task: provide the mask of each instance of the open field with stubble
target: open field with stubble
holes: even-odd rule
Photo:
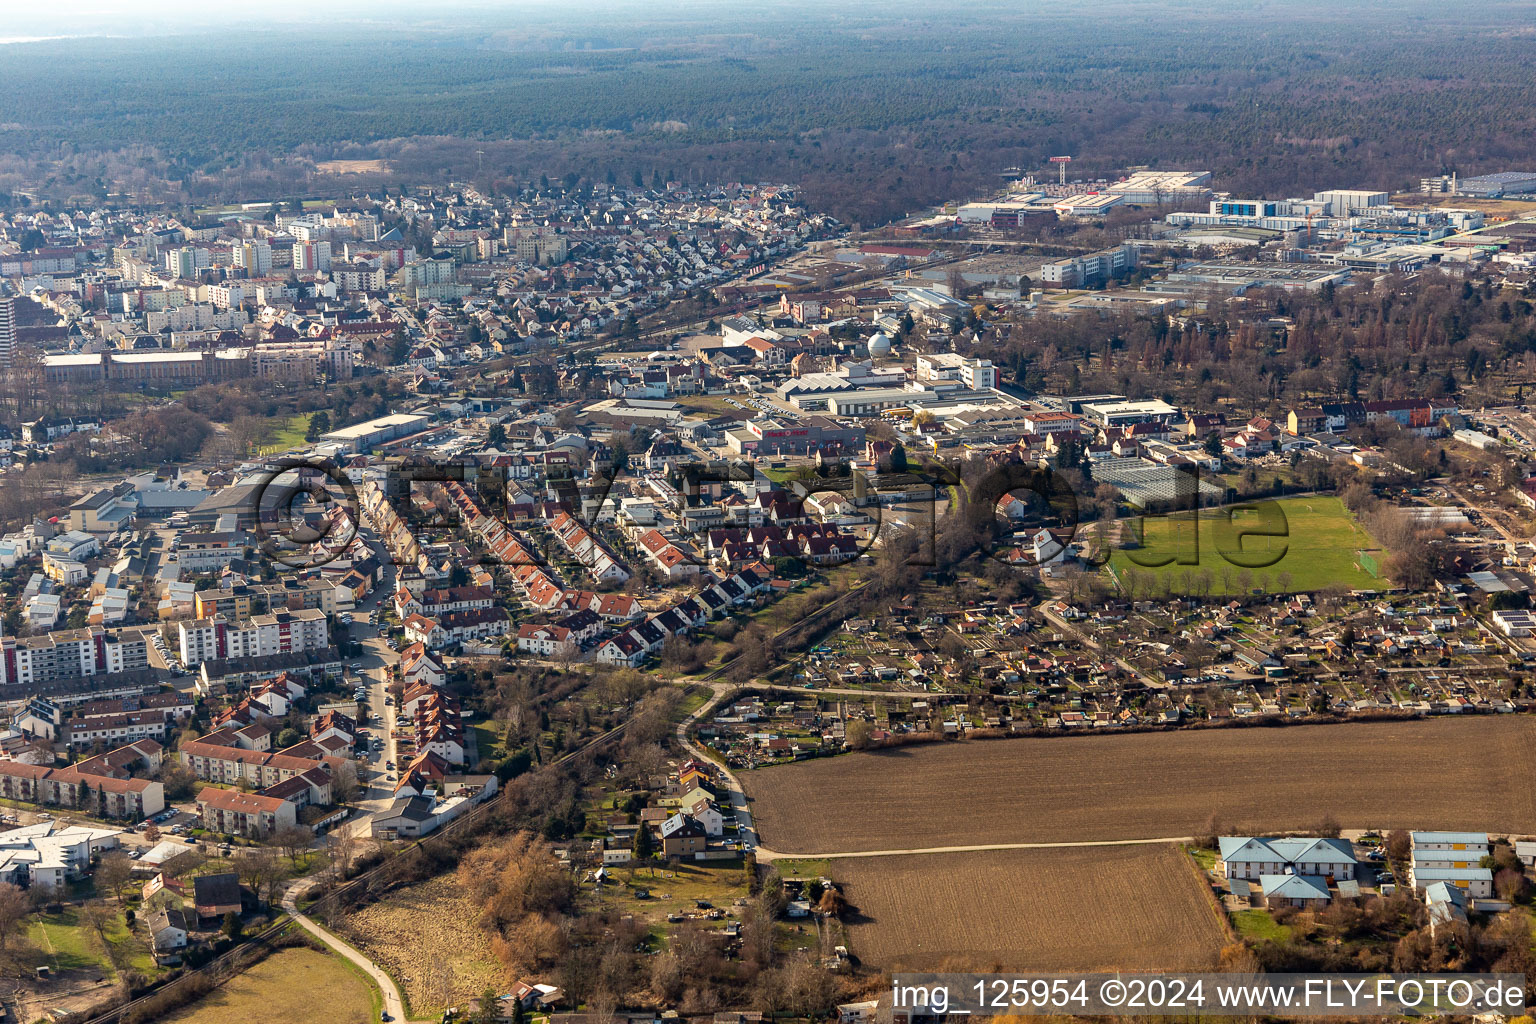
[[[1005,851],[842,860],[833,863],[832,874],[855,909],[848,922],[850,947],[864,962],[883,969],[990,971],[994,970],[1212,970],[1227,939],[1216,907],[1184,853],[1175,846],[1127,847]]]
[[[1176,837],[1200,834],[1215,813],[1220,829],[1230,832],[1305,830],[1331,815],[1345,828],[1420,828],[1536,832],[1536,717],[1508,715],[1425,720],[960,742],[851,754],[742,773],[762,845],[774,852],[813,855],[854,851]]]

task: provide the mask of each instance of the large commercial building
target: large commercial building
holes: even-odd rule
[[[1170,423],[1178,417],[1178,408],[1156,399],[1137,401],[1111,398],[1106,400],[1084,402],[1079,409],[1086,418],[1106,428],[1121,427],[1145,423]]]
[[[424,430],[431,421],[427,416],[412,414],[395,414],[325,433],[321,438],[326,442],[341,446],[346,453],[353,454],[366,453],[376,445]]]
[[[1378,206],[1386,206],[1390,204],[1390,193],[1381,191],[1341,189],[1318,192],[1314,194],[1314,201],[1325,204],[1327,213],[1335,217],[1348,217],[1362,213]]]
[[[1117,196],[1127,205],[1168,205],[1204,201],[1211,196],[1210,184],[1212,176],[1210,171],[1139,171],[1131,174],[1124,180],[1104,187],[1100,193]]]
[[[1165,216],[1165,222],[1171,226],[1182,227],[1213,226],[1242,227],[1281,231],[1304,230],[1310,226],[1325,227],[1332,222],[1326,212],[1326,203],[1315,201],[1244,199],[1229,198],[1210,201],[1208,212],[1174,211]]]
[[[1505,171],[1462,179],[1457,183],[1456,190],[1457,194],[1489,198],[1496,198],[1509,194],[1526,194],[1536,192],[1536,172],[1528,171]]]
[[[1159,294],[1188,294],[1209,290],[1218,290],[1240,296],[1252,288],[1277,288],[1289,291],[1317,291],[1330,284],[1341,286],[1350,282],[1350,268],[1343,266],[1318,264],[1225,260],[1218,260],[1186,265],[1168,274],[1161,280],[1144,285],[1143,291]]]
[[[864,443],[863,427],[846,427],[829,418],[813,416],[802,420],[785,422],[777,419],[765,418],[749,421],[741,428],[728,432],[728,443],[732,451],[741,454],[751,453],[759,455],[804,455],[819,451],[831,454],[855,450]]]
[[[844,365],[836,372],[812,373],[789,379],[777,388],[779,397],[804,410],[825,409],[827,398],[832,395],[856,391],[861,389],[898,387],[903,384],[904,376],[900,373],[876,373],[871,362],[860,362]]]

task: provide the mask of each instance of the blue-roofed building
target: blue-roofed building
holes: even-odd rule
[[[1477,867],[1482,857],[1487,856],[1485,849],[1475,848],[1467,850],[1413,849],[1410,858],[1412,865],[1419,868],[1435,868],[1456,869]]]
[[[1354,878],[1358,862],[1349,841],[1335,838],[1309,837],[1265,838],[1247,837],[1220,837],[1219,842],[1221,871],[1225,878],[1259,879],[1266,875],[1283,875],[1290,874],[1335,879]]]
[[[1493,896],[1493,873],[1491,869],[1479,867],[1455,868],[1421,868],[1416,865],[1410,865],[1409,879],[1415,890],[1422,893],[1436,883],[1446,883],[1461,890],[1466,896],[1474,898],[1485,898]]]
[[[1425,896],[1431,933],[1433,937],[1440,928],[1451,925],[1467,923],[1466,905],[1467,897],[1463,890],[1447,882],[1442,881],[1433,883],[1426,887]]]
[[[1410,834],[1413,850],[1477,851],[1479,856],[1489,852],[1490,839],[1486,832],[1415,831]]]
[[[1325,882],[1316,876],[1288,874],[1263,875],[1259,880],[1265,906],[1271,909],[1284,906],[1292,906],[1305,909],[1313,909],[1326,906],[1332,898]]]

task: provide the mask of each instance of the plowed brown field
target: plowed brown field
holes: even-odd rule
[[[1169,845],[1086,849],[1008,851],[845,860],[833,863],[832,872],[855,909],[849,925],[851,949],[866,963],[885,969],[992,971],[1194,970],[1211,970],[1226,939],[1217,910],[1182,851]]]
[[[742,773],[763,847],[782,853],[810,854],[1004,843],[1061,842],[1186,836],[1201,833],[1214,812],[1225,832],[1308,829],[1330,815],[1346,828],[1409,828],[1536,831],[1536,717],[1507,715],[1413,721],[964,742],[853,754]]]

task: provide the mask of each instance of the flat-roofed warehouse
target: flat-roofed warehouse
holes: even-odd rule
[[[1116,427],[1155,422],[1168,423],[1177,418],[1179,413],[1177,407],[1156,399],[1134,401],[1122,399],[1084,402],[1080,406],[1081,413],[1087,418],[1105,427]]]
[[[1279,288],[1290,291],[1316,291],[1331,283],[1338,287],[1350,282],[1350,268],[1331,265],[1229,260],[1219,260],[1190,264],[1169,273],[1161,280],[1149,283],[1142,290],[1153,293],[1190,293],[1206,288],[1220,289],[1239,296],[1252,288]]]
[[[1457,194],[1476,196],[1487,198],[1496,198],[1509,194],[1526,194],[1536,192],[1536,171],[1504,171],[1462,179],[1457,182]]]
[[[1138,205],[1158,205],[1204,201],[1211,197],[1210,183],[1212,176],[1210,171],[1137,171],[1128,176],[1125,180],[1108,185],[1100,191],[1119,196],[1124,203]]]
[[[364,454],[376,445],[426,429],[431,419],[425,415],[411,414],[395,414],[332,431],[322,435],[322,441],[341,446],[347,454]]]

